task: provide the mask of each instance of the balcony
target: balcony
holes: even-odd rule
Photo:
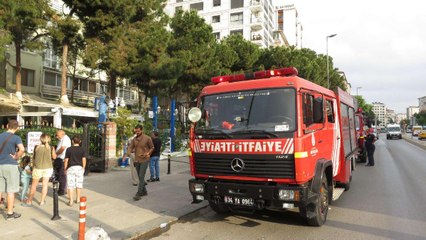
[[[261,0],[251,0],[250,3],[250,10],[253,12],[258,12],[262,11],[263,3],[263,1]]]
[[[251,21],[251,28],[253,31],[257,31],[262,29],[263,25],[263,19],[260,17],[256,17],[252,16]]]

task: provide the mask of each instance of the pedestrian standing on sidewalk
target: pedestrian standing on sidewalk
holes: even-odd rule
[[[0,192],[5,192],[7,196],[7,212],[6,219],[9,220],[18,218],[22,215],[14,211],[14,207],[15,193],[19,192],[20,176],[17,160],[24,154],[25,150],[23,145],[22,140],[19,136],[15,135],[15,132],[19,130],[19,125],[17,120],[9,120],[7,127],[7,131],[0,134]]]
[[[58,130],[56,133],[56,137],[59,141],[57,146],[56,149],[56,153],[57,157],[54,162],[54,167],[56,178],[59,182],[59,184],[58,195],[61,196],[66,194],[66,176],[65,174],[63,162],[65,158],[66,150],[67,148],[71,146],[71,141],[69,137],[67,136],[63,130]]]
[[[131,175],[131,179],[133,186],[138,186],[139,182],[139,177],[136,169],[134,163],[134,159],[135,157],[134,152],[128,154],[127,156],[127,149],[133,139],[136,135],[135,133],[132,137],[127,140],[126,146],[124,150],[124,153],[122,157],[122,161],[125,161],[126,157],[129,156],[129,163]]]
[[[368,133],[366,137],[365,146],[367,151],[368,163],[367,162],[366,166],[374,166],[375,164],[374,160],[375,144],[374,144],[377,139],[375,135],[374,134],[374,129],[372,128],[370,128]]]
[[[126,155],[130,157],[130,154],[134,152],[135,156],[134,162],[139,178],[139,182],[137,194],[132,198],[136,201],[140,200],[143,196],[147,195],[146,185],[145,178],[146,171],[149,163],[151,153],[154,151],[154,146],[151,138],[143,133],[143,129],[142,125],[138,125],[134,128],[136,135],[128,147]]]
[[[49,134],[43,133],[40,137],[41,144],[34,147],[34,157],[33,155],[34,161],[33,160],[34,167],[32,177],[33,178],[29,196],[26,202],[22,206],[31,206],[33,198],[35,194],[40,178],[42,181],[42,187],[41,196],[39,204],[42,206],[45,204],[45,199],[47,195],[48,189],[48,184],[49,180],[53,173],[53,166],[52,162],[57,156],[54,148],[50,144],[51,138]]]
[[[30,181],[32,177],[31,162],[31,158],[28,156],[24,156],[21,161],[20,164],[21,180],[21,184],[22,186],[20,198],[21,202],[23,202],[27,200],[27,196],[29,187]]]
[[[64,169],[66,173],[67,177],[67,184],[69,201],[68,205],[71,206],[73,205],[73,194],[75,188],[76,190],[76,203],[80,203],[81,191],[83,187],[84,174],[86,163],[86,152],[84,148],[80,146],[81,142],[81,139],[79,135],[75,135],[72,139],[72,146],[67,149],[64,161]]]
[[[151,182],[160,181],[159,163],[161,150],[162,142],[160,138],[158,137],[159,135],[158,131],[153,131],[151,134],[151,138],[153,142],[154,146],[154,150],[151,154],[150,161],[149,170],[150,168],[150,179],[146,181]]]

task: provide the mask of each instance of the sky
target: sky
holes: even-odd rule
[[[284,5],[293,3],[299,13],[299,21],[303,25],[302,46],[313,50],[319,54],[326,54],[326,36],[333,34],[338,35],[328,39],[328,54],[333,60],[334,66],[345,73],[348,81],[352,87],[352,94],[356,96],[356,90],[368,103],[381,102],[397,113],[406,113],[406,108],[410,106],[418,106],[418,98],[426,95],[426,1],[420,0],[407,0],[403,1],[387,0],[295,0],[284,0]],[[283,5],[281,0],[273,0]]]

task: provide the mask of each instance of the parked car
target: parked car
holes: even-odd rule
[[[426,139],[426,130],[421,130],[418,134],[418,140]]]

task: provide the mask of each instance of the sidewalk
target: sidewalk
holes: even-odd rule
[[[133,201],[133,197],[138,189],[131,184],[129,168],[115,168],[106,173],[91,173],[85,177],[85,183],[82,196],[87,197],[86,223],[86,232],[89,228],[100,226],[106,231],[111,239],[143,239],[146,234],[160,230],[160,224],[164,227],[164,223],[171,224],[175,222],[182,216],[206,206],[206,202],[191,205],[192,199],[188,189],[188,181],[191,177],[189,169],[188,157],[182,157],[172,156],[171,161],[171,174],[167,175],[167,158],[160,161],[160,182],[149,183],[147,187],[148,195],[139,201]],[[67,199],[59,196],[59,210],[60,220],[52,221],[53,208],[52,188],[50,184],[46,205],[41,207],[37,204],[40,197],[41,184],[31,207],[22,207],[19,200],[15,200],[15,210],[22,214],[21,218],[8,221],[5,220],[5,211],[3,206],[0,212],[4,219],[0,219],[1,239],[78,239],[79,213],[79,207],[77,203],[70,207],[66,205]],[[147,170],[147,178],[149,178],[149,170]]]
[[[403,139],[417,146],[426,150],[426,141],[424,140],[418,140],[418,138],[413,136],[410,134],[404,133],[403,135]]]

